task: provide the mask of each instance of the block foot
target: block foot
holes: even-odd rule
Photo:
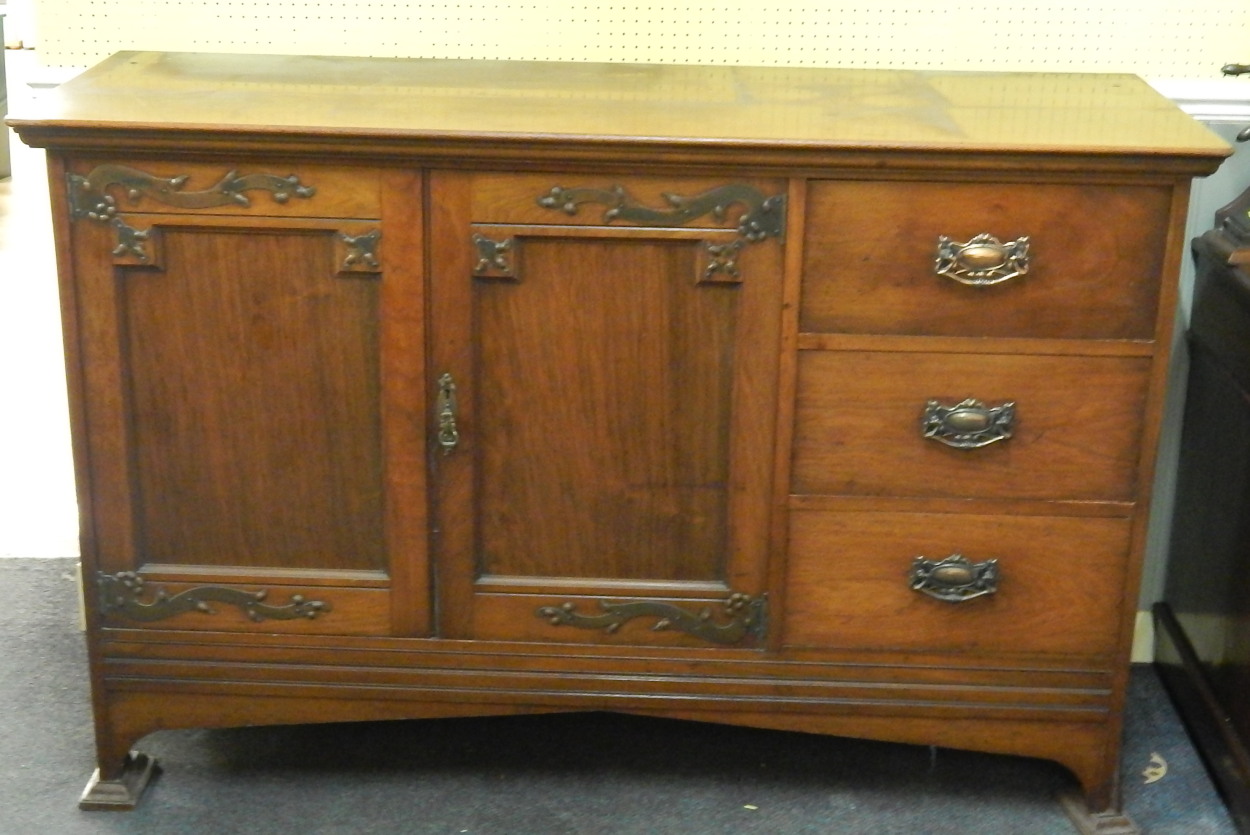
[[[1091,812],[1083,796],[1076,790],[1061,791],[1058,799],[1078,832],[1082,835],[1141,835],[1141,829],[1124,813],[1111,811],[1095,813]]]
[[[90,811],[102,810],[125,811],[134,809],[146,787],[160,770],[154,759],[143,753],[132,751],[127,755],[120,778],[113,780],[101,780],[99,769],[94,772],[79,801],[79,809]]]

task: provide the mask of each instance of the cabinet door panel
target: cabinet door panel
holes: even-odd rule
[[[423,287],[421,180],[416,172],[359,171],[376,217],[325,218],[217,212],[214,196],[204,211],[190,198],[179,212],[143,213],[120,203],[114,219],[80,215],[67,228],[74,259],[65,279],[80,337],[71,347],[72,395],[80,405],[78,465],[84,485],[84,555],[99,602],[96,609],[108,625],[176,628],[277,630],[327,634],[425,634],[429,628],[424,438]],[[326,179],[323,207],[357,199],[336,187],[353,179],[345,168],[338,180]],[[263,193],[250,205],[281,212]],[[95,185],[113,197],[117,184],[107,180]]]
[[[141,547],[146,563],[364,569],[383,570],[381,466],[378,418],[377,280],[336,277],[331,270],[333,241],[330,232],[170,229],[162,232],[165,270],[123,269],[119,284],[123,322],[122,354],[128,374]]]
[[[474,217],[474,175],[437,175],[434,187],[442,194],[433,232],[433,374],[455,377],[458,445],[446,455],[436,455],[441,630],[453,636],[600,640],[602,633],[552,630],[536,613],[545,606],[567,604],[570,583],[602,600],[692,598],[696,607],[725,599],[732,592],[759,594],[764,583],[776,388],[781,249],[775,240],[747,244],[737,256],[735,277],[708,271],[708,242],[734,241],[734,230],[485,224]],[[474,241],[484,236],[506,244],[505,257],[489,268],[478,261]],[[504,192],[496,175],[485,178],[493,196]],[[658,640],[649,631],[640,637],[608,637],[627,642]],[[525,623],[507,627],[524,609]]]
[[[516,282],[483,282],[474,293],[481,340],[475,382],[479,391],[476,441],[480,468],[481,570],[484,574],[696,580],[720,577],[725,534],[730,400],[733,379],[730,362],[740,296],[731,285],[695,285],[697,249],[689,242],[606,241],[541,238],[524,242],[523,278]]]

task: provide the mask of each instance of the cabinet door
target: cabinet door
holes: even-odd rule
[[[777,385],[785,187],[780,183],[545,175],[441,173],[432,176],[432,358],[429,386],[434,464],[439,628],[445,636],[514,640],[759,646],[763,635]]]
[[[403,378],[405,371],[401,334],[407,326],[418,330],[411,362],[420,363],[421,303],[419,177],[355,169],[259,163],[230,170],[223,166],[150,162],[80,161],[68,177],[72,266],[66,271],[77,323],[84,447],[79,464],[89,511],[87,555],[99,587],[100,612],[106,625],[351,634],[420,633],[428,629],[426,597],[419,585],[423,547],[423,404]],[[398,466],[384,466],[383,450]]]

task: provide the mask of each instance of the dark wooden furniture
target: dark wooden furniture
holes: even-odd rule
[[[1217,213],[1215,227],[1194,242],[1197,271],[1189,336],[1190,362],[1169,570],[1164,601],[1155,607],[1157,666],[1242,831],[1250,831],[1250,502],[1250,274],[1245,270],[1250,261],[1250,196],[1248,192]]]
[[[601,709],[1052,758],[1073,771],[1103,831],[1114,831],[1119,728],[1188,183],[1216,167],[1228,148],[1133,77],[382,60],[124,53],[65,86],[43,112],[12,122],[27,142],[50,149],[82,508],[99,765],[84,806],[132,805],[150,761],[127,752],[146,732],[166,728]]]

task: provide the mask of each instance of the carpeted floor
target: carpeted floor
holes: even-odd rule
[[[93,766],[85,661],[75,599],[73,560],[0,560],[0,797],[0,835],[77,835],[81,833],[263,833],[270,835],[332,833],[448,833],[452,835],[738,835],[1010,833],[1014,835],[1066,835],[1073,831],[1053,795],[1071,780],[1061,768],[1044,762],[927,748],[599,714],[154,733],[140,747],[159,758],[164,770],[136,812],[80,813],[75,804]],[[1150,667],[1135,669],[1125,759],[1126,809],[1149,835],[1235,835],[1235,830]],[[1143,775],[1155,753],[1168,763],[1165,777],[1147,784]]]

